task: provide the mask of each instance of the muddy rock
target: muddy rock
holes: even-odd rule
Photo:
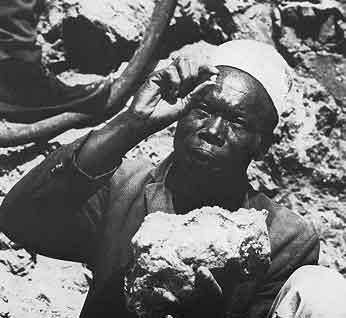
[[[300,67],[306,68],[307,72],[320,82],[339,103],[345,106],[346,104],[346,92],[345,88],[346,78],[346,57],[340,54],[334,53],[325,54],[321,53],[314,54],[307,54],[305,55]],[[345,47],[345,53],[346,51],[346,45]]]
[[[280,180],[288,174],[309,176],[314,184],[321,187],[327,188],[332,191],[341,192],[345,191],[346,155],[346,149],[343,140],[345,136],[343,125],[345,118],[342,107],[338,106],[335,100],[316,80],[296,75],[294,78],[294,85],[288,101],[287,111],[283,115],[276,131],[278,141],[272,147],[266,159],[266,163],[271,165],[271,175]]]
[[[272,4],[268,3],[260,3],[253,6],[244,12],[239,13],[235,13],[232,18],[235,26],[235,31],[231,33],[231,39],[253,39],[273,45],[275,45],[272,36],[273,32],[272,25],[273,8]]]
[[[185,215],[175,215],[157,212],[146,217],[141,227],[132,239],[132,248],[134,259],[134,264],[126,278],[125,289],[129,308],[143,318],[149,309],[155,309],[162,298],[173,296],[186,300],[194,294],[195,274],[194,270],[201,266],[205,266],[212,270],[226,270],[232,266],[232,273],[241,277],[253,277],[265,270],[270,263],[270,244],[265,220],[268,213],[265,209],[261,211],[242,209],[232,213],[218,207],[205,207],[192,211]]]
[[[30,253],[24,249],[7,238],[2,232],[0,235],[0,266],[1,270],[4,270],[14,275],[19,276],[25,276],[29,274],[35,266],[36,260],[36,256],[34,253]]]
[[[0,251],[0,263],[6,266],[8,271],[13,274],[19,276],[24,276],[26,275],[34,268],[35,264],[35,256],[30,254],[26,251],[23,249],[19,250],[15,250],[9,249],[11,250],[4,251]]]
[[[345,6],[338,1],[329,0],[312,2],[306,1],[302,2],[298,1],[287,2],[278,6],[279,17],[275,22],[275,32],[274,36],[278,47],[291,65],[317,79],[337,100],[346,105],[346,93],[344,88],[346,79],[345,75],[346,65],[346,23]]]
[[[44,60],[48,63],[62,63],[59,67],[64,68],[75,67],[86,73],[106,74],[112,70],[118,68],[123,61],[128,61],[137,47],[150,20],[155,4],[154,0],[147,1],[127,0],[101,0],[97,1],[83,0],[58,0],[51,2],[42,18],[40,25],[40,43],[44,49]],[[167,56],[171,51],[179,48],[186,44],[195,42],[203,39],[214,44],[218,44],[230,39],[248,37],[272,43],[272,35],[271,6],[270,2],[257,4],[255,0],[250,1],[230,0],[223,1],[179,0],[174,15],[160,48],[156,54],[160,57]]]
[[[5,291],[3,287],[0,287],[0,317],[3,318],[9,318],[10,316],[10,309],[8,297],[6,295]]]
[[[172,20],[160,49],[156,51],[159,58],[166,57],[172,51],[180,48],[187,44],[203,40],[213,44],[218,44],[231,39],[252,38],[275,45],[292,66],[317,79],[339,101],[346,105],[346,94],[344,89],[346,61],[346,10],[343,2],[331,0],[309,1],[257,1],[227,0],[223,1],[179,0]],[[57,0],[50,3],[40,24],[40,42],[44,49],[43,56],[47,63],[60,63],[57,69],[77,68],[86,73],[95,73],[104,75],[119,67],[124,61],[128,61],[137,47],[149,22],[156,1],[118,0],[101,0],[93,2],[89,0]]]
[[[295,71],[294,84],[287,111],[282,118],[275,135],[275,142],[262,162],[253,163],[248,172],[251,182],[255,189],[264,192],[277,202],[313,221],[321,236],[320,264],[334,268],[346,276],[346,212],[346,102],[345,21],[346,1],[314,0],[305,1],[209,0],[179,0],[178,5],[159,56],[165,58],[182,54],[201,58],[207,48],[230,39],[248,37],[274,44]],[[87,82],[94,80],[94,74],[77,74],[77,72],[105,74],[121,65],[119,75],[137,45],[149,20],[154,1],[122,0],[53,0],[40,21],[38,43],[43,46],[43,59],[56,73],[68,68],[68,85],[80,83],[80,76],[87,78]],[[1,235],[0,240],[0,276],[4,278],[0,293],[0,317],[77,317],[83,303],[91,276],[82,265],[66,263],[37,256],[37,262],[33,260],[32,255]],[[54,149],[50,145],[30,145],[0,150],[0,202],[16,182]],[[128,153],[127,157],[148,159],[156,164],[172,150],[172,138],[174,126],[147,139]],[[57,145],[65,144],[88,132],[89,129],[69,131],[53,140]],[[11,125],[3,120],[0,125]]]

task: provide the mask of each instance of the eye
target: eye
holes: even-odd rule
[[[242,129],[246,129],[248,127],[248,123],[244,118],[240,117],[234,117],[228,120],[229,125],[230,125],[237,128]]]
[[[201,118],[209,118],[210,116],[210,114],[205,110],[201,108],[196,108],[192,110],[193,114],[198,117]]]
[[[234,122],[237,124],[245,127],[247,124],[247,123],[243,118],[237,117],[239,118],[235,118]]]

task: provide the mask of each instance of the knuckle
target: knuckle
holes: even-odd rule
[[[164,72],[164,70],[157,70],[159,71],[152,72],[147,78],[145,82],[145,83],[149,83],[156,80],[160,80],[163,76],[162,76]]]
[[[199,73],[204,73],[202,74],[209,73],[210,73],[210,69],[209,65],[208,65],[204,63],[202,64],[200,64],[198,69]]]
[[[172,64],[170,65],[163,70],[163,73],[168,76],[172,76],[171,75],[175,68],[175,66],[173,66]]]
[[[190,59],[188,57],[184,56],[183,56],[180,58],[182,63],[188,64],[190,61]]]
[[[174,63],[177,64],[181,63],[182,59],[182,57],[180,56],[178,56],[174,58]]]
[[[176,79],[178,76],[177,68],[173,65],[172,64],[169,68],[168,66],[167,72],[170,78],[172,79]]]
[[[189,64],[192,71],[193,70],[195,72],[197,72],[199,68],[199,64],[198,61],[194,60],[190,59],[192,60],[189,60]]]
[[[185,73],[186,71],[189,67],[189,59],[186,57],[182,56],[177,59],[177,66],[181,73]]]
[[[169,65],[168,66],[166,69],[170,71],[177,69],[176,68],[176,67],[175,63],[172,63]]]
[[[178,86],[180,83],[180,78],[176,76],[174,76],[174,78],[173,76],[171,80],[172,84],[173,85],[174,85]]]
[[[176,59],[176,63],[180,66],[186,64],[187,62],[187,58],[183,56],[178,56]]]
[[[147,76],[145,83],[146,82],[147,82],[151,80],[153,78],[159,77],[158,76],[160,73],[160,71],[156,71],[151,73]]]

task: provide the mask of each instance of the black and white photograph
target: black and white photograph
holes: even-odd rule
[[[346,318],[346,0],[0,0],[0,318]]]

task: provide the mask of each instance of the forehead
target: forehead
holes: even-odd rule
[[[215,86],[210,88],[204,98],[204,101],[212,106],[217,107],[217,106],[230,109],[236,109],[247,110],[251,111],[251,109],[257,108],[260,103],[258,99],[260,98],[257,93],[256,88],[250,81],[243,77],[235,76],[229,76],[225,77],[221,77],[217,78]]]

